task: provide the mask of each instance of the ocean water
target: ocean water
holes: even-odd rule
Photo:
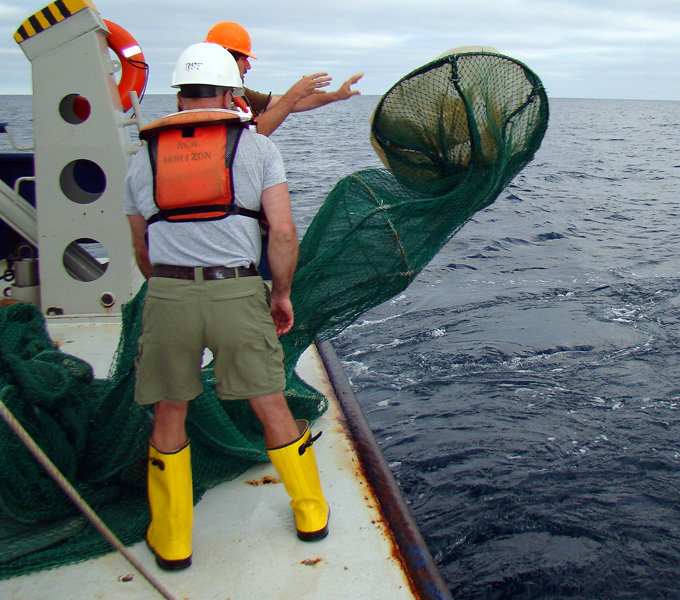
[[[680,103],[565,99],[551,99],[551,120],[547,135],[533,162],[519,174],[494,203],[467,223],[404,293],[365,314],[333,340],[358,399],[444,577],[457,599],[631,599],[680,598],[680,199]],[[272,137],[285,158],[296,218],[301,234],[339,178],[360,169],[381,166],[368,141],[369,119],[378,97],[363,96],[307,113],[292,115]],[[0,101],[0,122],[9,122],[19,142],[31,142],[30,98],[4,96]],[[173,96],[148,96],[141,104],[146,122],[174,109]],[[0,135],[0,152],[10,148]]]

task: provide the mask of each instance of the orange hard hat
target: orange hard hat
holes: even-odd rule
[[[218,44],[229,50],[240,53],[255,59],[256,58],[251,52],[251,39],[249,34],[245,28],[236,22],[224,21],[216,24],[211,28],[206,37],[205,41]]]

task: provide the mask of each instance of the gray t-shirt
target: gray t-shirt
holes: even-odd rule
[[[261,237],[258,220],[240,215],[232,215],[220,220],[173,223],[161,221],[149,225],[149,251],[151,263],[190,266],[208,266],[223,265],[229,267],[259,265],[261,253]],[[279,150],[270,139],[245,129],[242,133],[233,163],[234,194],[237,205],[257,211],[261,209],[261,191],[286,181],[285,169]],[[124,213],[128,215],[141,214],[146,220],[159,211],[153,199],[153,184],[151,166],[146,147],[133,155],[126,178],[124,206]]]

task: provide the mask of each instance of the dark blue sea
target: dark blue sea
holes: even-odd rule
[[[466,224],[405,292],[362,316],[333,341],[360,403],[440,569],[456,599],[680,599],[680,102],[551,99],[551,123],[540,151],[494,203]],[[357,170],[381,166],[368,141],[369,119],[378,97],[364,96],[289,118],[273,136],[287,165],[295,215],[302,233],[337,180]],[[30,98],[4,96],[0,106],[0,121],[10,121],[18,137],[30,134]],[[149,96],[141,103],[146,122],[173,109],[173,96]],[[0,139],[0,152],[9,147]]]

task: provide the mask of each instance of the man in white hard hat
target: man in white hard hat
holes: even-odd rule
[[[292,499],[298,537],[308,542],[327,536],[329,509],[320,486],[309,426],[305,421],[295,421],[286,403],[283,353],[277,337],[291,329],[294,319],[290,290],[299,250],[282,157],[272,141],[245,128],[243,114],[230,109],[234,95],[242,92],[242,78],[233,56],[219,45],[204,42],[187,47],[176,64],[172,86],[178,88],[181,111],[141,128],[140,137],[147,141],[147,150],[133,156],[126,181],[125,211],[129,219],[137,261],[148,282],[137,367],[135,398],[142,405],[154,404],[154,422],[149,450],[148,489],[152,518],[146,540],[160,567],[169,571],[190,566],[193,507],[190,450],[185,425],[189,402],[202,393],[201,360],[205,347],[214,354],[216,394],[223,401],[247,399],[263,427],[267,451]],[[257,270],[261,252],[260,219],[269,224],[269,260],[273,284],[269,306],[263,281]]]
[[[245,88],[245,103],[236,102],[238,106],[256,116],[258,132],[268,136],[282,123],[291,112],[301,112],[311,110],[339,100],[344,100],[361,93],[351,87],[361,79],[363,73],[357,74],[345,81],[339,89],[333,92],[326,92],[322,89],[327,87],[333,79],[323,72],[305,76],[297,82],[283,95],[265,94]],[[251,66],[249,60],[257,58],[252,54],[251,38],[247,30],[241,24],[231,21],[225,21],[215,24],[206,35],[206,42],[216,43],[229,50],[236,61],[243,78]]]

